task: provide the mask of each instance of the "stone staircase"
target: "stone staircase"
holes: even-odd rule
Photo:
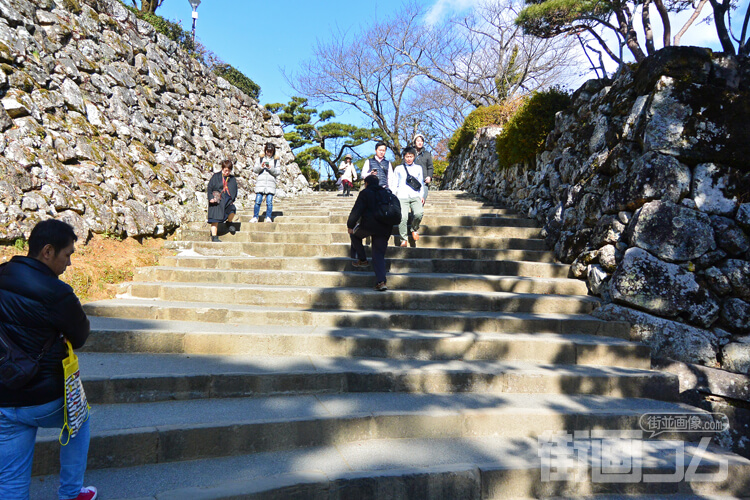
[[[247,498],[360,499],[373,498],[488,499],[545,497],[608,498],[630,495],[652,498],[739,497],[750,494],[750,462],[714,447],[702,450],[699,433],[667,434],[643,442],[645,470],[649,473],[672,473],[678,450],[700,461],[699,473],[728,472],[716,482],[692,477],[668,482],[592,481],[594,468],[583,461],[579,479],[544,480],[539,437],[555,432],[592,431],[576,437],[576,446],[601,446],[600,430],[637,431],[643,413],[701,413],[696,409],[675,403],[679,384],[673,375],[650,371],[649,349],[629,340],[628,324],[601,321],[588,315],[598,305],[580,281],[567,279],[568,266],[558,264],[545,248],[534,222],[456,191],[431,193],[417,247],[388,249],[389,292],[375,292],[373,273],[352,269],[345,220],[354,200],[325,193],[276,202],[275,222],[251,224],[243,213],[237,235],[223,234],[221,243],[210,243],[206,224],[187,224],[173,245],[178,255],[164,258],[158,267],[140,269],[118,299],[87,304],[94,331],[80,357],[87,393],[94,407],[87,483],[99,486],[102,499],[230,499]],[[55,498],[58,435],[40,430],[36,449],[32,498]],[[620,452],[613,450],[606,456],[615,460]]]

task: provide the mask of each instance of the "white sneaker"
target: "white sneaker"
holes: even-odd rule
[[[258,222],[258,218],[257,217],[253,217],[250,221],[250,223],[256,223]]]
[[[265,220],[266,223],[270,223],[273,222],[271,217],[266,217]]]

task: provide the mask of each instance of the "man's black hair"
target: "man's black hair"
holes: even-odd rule
[[[409,146],[404,149],[402,153],[402,156],[405,156],[407,154],[411,154],[415,156],[416,156],[416,149],[413,147]]]
[[[79,239],[76,235],[72,226],[62,221],[51,219],[39,222],[32,230],[28,242],[29,249],[28,256],[34,258],[38,256],[44,247],[48,244],[52,245],[56,255],[65,248]]]
[[[385,146],[387,147],[386,143],[382,141],[378,141],[375,146],[375,150],[376,150],[381,146]]]
[[[372,184],[378,184],[379,182],[378,176],[374,175],[370,175],[365,177],[364,181],[366,185],[366,186],[370,186]]]

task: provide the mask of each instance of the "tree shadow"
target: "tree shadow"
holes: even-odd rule
[[[669,399],[661,385],[645,376],[634,384],[627,354],[630,346],[610,340],[611,357],[625,353],[624,366],[592,368],[582,365],[588,351],[604,351],[596,337],[607,333],[595,319],[568,327],[563,316],[534,312],[551,294],[529,293],[530,277],[492,285],[482,293],[451,289],[469,277],[439,276],[435,297],[423,292],[433,285],[407,271],[417,267],[426,275],[444,275],[461,268],[467,274],[505,276],[529,271],[528,263],[495,260],[509,251],[530,252],[496,247],[442,249],[437,258],[431,248],[389,249],[391,270],[400,265],[405,272],[389,278],[399,291],[380,293],[353,289],[375,280],[370,273],[349,271],[344,245],[312,245],[294,251],[327,264],[339,281],[309,289],[309,303],[295,310],[301,322],[294,330],[268,326],[287,322],[290,308],[266,315],[252,333],[243,332],[247,325],[227,324],[181,331],[175,327],[159,332],[152,320],[130,320],[121,330],[95,333],[86,349],[89,354],[115,352],[146,352],[177,356],[202,356],[170,370],[169,360],[151,359],[151,369],[131,366],[119,374],[103,373],[89,382],[92,401],[114,406],[136,402],[187,405],[197,401],[203,408],[227,406],[202,427],[183,424],[180,429],[159,428],[153,458],[163,462],[227,456],[252,462],[265,454],[296,450],[300,453],[272,470],[247,466],[258,476],[290,473],[321,459],[333,447],[373,445],[377,440],[387,440],[421,456],[425,467],[453,450],[451,440],[465,439],[460,450],[473,466],[483,496],[506,496],[514,484],[520,496],[576,496],[593,493],[677,493],[676,486],[578,483],[572,480],[544,481],[537,461],[533,467],[497,466],[498,453],[483,442],[503,438],[502,457],[538,457],[536,437],[546,430],[637,429],[638,417],[621,397],[652,398],[655,409],[660,398]],[[408,453],[390,453],[361,457],[361,470],[389,470],[418,465]],[[540,413],[522,413],[524,401],[517,396],[556,392],[573,396],[561,402],[552,398],[539,402]],[[92,449],[95,466],[113,467],[110,442],[101,433]],[[327,477],[328,487],[351,492],[359,478],[334,473]],[[348,416],[340,419],[309,412],[320,405]],[[249,356],[287,356],[283,368]],[[250,417],[236,419],[235,399]],[[466,310],[472,301],[484,304],[485,311]],[[274,249],[271,245],[249,247],[243,243],[241,249]],[[333,247],[340,257],[320,255]],[[371,498],[384,498],[373,485]],[[503,293],[517,295],[494,302]],[[313,355],[327,358],[316,365]],[[270,423],[258,420],[261,414],[269,417]],[[738,492],[736,481],[727,491]],[[135,428],[129,439],[138,440]],[[459,255],[461,263],[448,262]]]

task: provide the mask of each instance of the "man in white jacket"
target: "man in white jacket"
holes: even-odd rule
[[[414,163],[416,152],[414,148],[408,147],[403,152],[404,163],[394,168],[388,179],[389,188],[398,197],[401,204],[402,219],[399,225],[399,232],[400,246],[404,247],[408,246],[407,223],[410,211],[412,215],[411,233],[412,239],[416,242],[419,238],[418,230],[423,216],[423,205],[424,201],[422,191],[424,183],[422,167]]]

